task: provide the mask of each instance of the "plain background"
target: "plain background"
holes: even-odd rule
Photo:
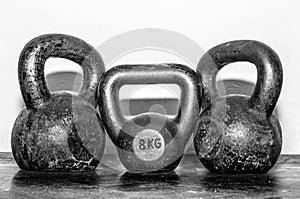
[[[17,76],[17,65],[19,54],[26,43],[34,37],[47,33],[60,33],[69,34],[81,38],[96,47],[112,37],[127,31],[143,28],[160,28],[175,31],[188,37],[198,43],[205,51],[216,45],[227,41],[241,39],[253,39],[266,43],[276,51],[281,59],[284,71],[284,82],[281,95],[277,105],[279,110],[284,139],[283,149],[282,153],[289,154],[300,154],[300,94],[299,90],[300,82],[300,70],[299,66],[300,60],[300,24],[299,1],[261,1],[257,0],[235,1],[230,0],[224,1],[179,1],[169,0],[161,1],[157,0],[145,1],[136,0],[116,1],[112,0],[106,1],[19,1],[0,1],[0,21],[1,27],[0,36],[0,61],[1,65],[0,80],[1,95],[0,102],[0,124],[1,128],[0,151],[11,151],[10,144],[10,134],[15,119],[20,109],[21,96]],[[178,57],[162,52],[149,52],[131,53],[117,60],[114,64],[146,62],[180,62]],[[232,64],[221,71],[220,75],[223,79],[234,78],[256,82],[256,71],[253,65],[245,63]],[[69,70],[80,71],[80,67],[66,60],[50,59],[46,66],[46,74],[51,72]],[[151,92],[144,90],[138,94],[142,96]],[[152,92],[153,95],[161,92]],[[167,95],[172,95],[166,91]]]

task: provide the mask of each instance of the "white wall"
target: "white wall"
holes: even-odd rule
[[[168,0],[164,1],[156,0],[142,1],[136,0],[116,1],[112,0],[106,1],[63,1],[59,0],[45,1],[13,1],[1,1],[0,6],[0,22],[1,26],[0,49],[0,61],[1,65],[0,82],[1,91],[0,106],[1,113],[0,118],[1,134],[0,151],[10,151],[10,135],[12,126],[19,110],[19,101],[21,97],[17,77],[17,64],[19,54],[25,44],[32,38],[45,33],[65,33],[81,38],[96,47],[113,36],[130,30],[142,28],[161,28],[175,31],[184,35],[195,41],[205,50],[223,42],[238,39],[253,39],[261,41],[272,47],[280,56],[284,70],[284,86],[278,104],[280,111],[284,140],[283,153],[300,153],[300,94],[298,90],[300,83],[300,70],[298,66],[300,61],[300,24],[299,1],[262,1],[256,0],[238,1],[180,1]],[[223,78],[237,77],[255,82],[255,69],[249,64],[246,68],[235,65],[227,68],[221,73]],[[154,60],[169,62],[179,61],[177,57],[160,54],[151,56],[141,53],[135,57],[133,53],[118,60],[114,64],[135,62],[147,60],[150,62]],[[47,61],[47,72],[56,70],[55,66],[62,64],[72,66],[71,62],[61,61]]]

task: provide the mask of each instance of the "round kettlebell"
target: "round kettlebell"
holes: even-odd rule
[[[198,157],[205,167],[212,172],[221,173],[265,173],[271,169],[278,159],[281,151],[282,143],[281,127],[279,122],[275,115],[272,114],[281,91],[283,73],[280,60],[276,53],[272,49],[266,45],[257,41],[247,40],[241,40],[239,41],[233,41],[221,44],[209,50],[200,60],[197,69],[202,77],[204,94],[203,101],[203,111],[200,116],[199,126],[194,139],[194,146]],[[257,82],[254,90],[251,96],[233,94],[222,97],[219,96],[216,87],[216,75],[221,68],[226,65],[238,61],[247,61],[255,65],[257,69]]]
[[[24,48],[20,56],[18,66],[18,75],[22,96],[26,106],[20,113],[17,118],[13,127],[11,141],[13,157],[21,169],[28,170],[69,171],[76,170],[94,170],[101,159],[104,150],[105,142],[105,134],[103,126],[96,108],[96,95],[98,82],[105,69],[102,59],[98,52],[91,46],[85,42],[77,38],[71,36],[59,34],[50,34],[37,37],[30,41]],[[83,83],[78,95],[67,92],[56,92],[50,93],[46,85],[44,74],[44,67],[46,60],[50,57],[56,57],[65,58],[75,62],[81,66],[83,71]]]
[[[107,71],[101,80],[99,88],[99,109],[107,132],[115,145],[116,145],[119,157],[122,163],[130,173],[142,173],[158,171],[166,171],[175,170],[181,159],[186,145],[197,124],[201,103],[201,79],[194,71],[184,65],[176,64],[158,64],[156,65],[125,65],[117,66]],[[136,116],[131,119],[125,118],[121,110],[119,100],[119,89],[126,84],[177,84],[181,89],[180,106],[177,114],[174,118],[170,118],[163,114],[150,112],[143,113]]]

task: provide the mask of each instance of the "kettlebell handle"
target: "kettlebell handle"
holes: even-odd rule
[[[47,59],[53,57],[65,58],[78,64],[82,67],[83,73],[83,83],[78,95],[83,97],[95,107],[96,107],[96,101],[95,96],[97,85],[104,70],[104,64],[100,55],[93,47],[82,40],[78,38],[62,34],[46,34],[33,39],[27,43],[20,55],[18,66],[18,74],[21,91],[26,107],[36,109],[41,105],[48,101],[51,94],[46,85],[44,74],[44,66]]]
[[[281,91],[283,78],[281,62],[277,54],[268,46],[260,42],[252,40],[238,40],[221,44],[210,49],[200,60],[197,67],[198,72],[202,75],[202,79],[204,90],[204,96],[205,100],[202,107],[205,108],[212,103],[212,100],[219,97],[216,86],[216,76],[219,70],[228,64],[240,61],[247,61],[255,65],[257,69],[257,82],[254,91],[248,101],[249,107],[257,110],[262,113],[266,113],[268,117],[271,115],[274,109]]]
[[[197,120],[201,106],[201,96],[202,92],[201,77],[188,67],[180,64],[157,64],[155,65],[123,65],[117,66],[107,71],[101,80],[99,88],[100,97],[99,98],[101,106],[99,107],[101,112],[106,120],[106,125],[112,130],[110,131],[116,134],[112,135],[116,138],[126,120],[121,111],[119,100],[119,89],[126,84],[177,84],[181,89],[181,95],[179,109],[177,115],[173,120],[180,132],[184,132],[191,131],[192,128],[195,128],[195,124],[194,120]]]

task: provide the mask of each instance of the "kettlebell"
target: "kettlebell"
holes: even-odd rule
[[[199,121],[199,126],[194,138],[194,146],[198,157],[203,164],[209,171],[217,173],[266,173],[274,166],[279,157],[282,146],[282,137],[280,124],[276,116],[272,114],[281,91],[283,74],[280,60],[277,54],[269,47],[261,42],[250,40],[239,40],[221,44],[210,49],[200,60],[197,69],[202,76],[204,94],[203,101],[203,111],[200,116]],[[226,65],[237,61],[246,61],[255,65],[257,69],[257,83],[251,96],[233,94],[222,97],[219,96],[215,85],[217,72]]]
[[[105,132],[99,114],[96,110],[96,95],[98,82],[105,69],[102,59],[98,52],[91,46],[80,39],[71,36],[60,34],[47,34],[32,39],[24,48],[20,55],[18,66],[18,75],[21,92],[26,107],[20,112],[13,126],[11,140],[12,152],[16,162],[21,169],[25,170],[64,171],[87,170],[94,170],[101,159],[104,150],[105,142]],[[83,81],[81,89],[77,95],[69,92],[56,92],[50,93],[47,87],[44,75],[44,67],[46,60],[50,57],[58,57],[68,59],[80,65],[83,71]]]
[[[201,106],[201,90],[202,88],[200,76],[197,76],[196,72],[186,66],[178,64],[150,64],[148,65],[124,65],[116,66],[106,72],[101,80],[99,88],[99,107],[106,131],[117,148],[118,155],[121,162],[129,173],[165,172],[175,170],[181,159],[188,141],[196,127]],[[119,89],[125,84],[177,84],[181,89],[180,103],[177,114],[174,118],[170,118],[163,114],[158,113],[148,112],[137,115],[131,119],[125,118],[120,107],[119,98]]]

